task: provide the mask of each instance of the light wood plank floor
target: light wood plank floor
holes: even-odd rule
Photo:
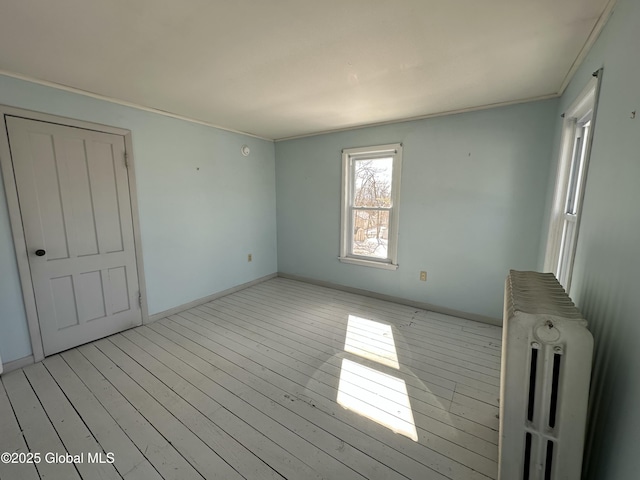
[[[165,319],[47,358],[44,362],[2,375],[0,393],[0,452],[37,452],[43,455],[39,464],[0,464],[1,479],[202,479],[428,479],[484,480],[497,478],[498,408],[501,328],[286,279],[276,278]],[[84,454],[81,463],[49,463],[45,452]],[[90,463],[89,454],[102,453],[103,463]]]

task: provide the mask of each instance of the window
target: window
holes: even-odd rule
[[[565,206],[563,213],[563,222],[558,263],[556,267],[556,275],[561,284],[568,288],[577,237],[577,221],[579,200],[583,184],[587,146],[587,142],[590,133],[591,119],[591,112],[589,112],[588,117],[576,125],[574,142]]]
[[[561,154],[559,162],[555,193],[545,263],[545,271],[553,271],[565,290],[569,292],[579,228],[580,216],[591,146],[598,83],[595,77],[565,113]]]
[[[344,262],[389,269],[397,269],[398,208],[402,151],[401,143],[361,148],[343,149],[342,216],[340,261]]]

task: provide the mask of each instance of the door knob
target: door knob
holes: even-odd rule
[[[46,253],[46,251],[42,249],[39,249],[35,251],[35,255],[38,256],[44,256]]]

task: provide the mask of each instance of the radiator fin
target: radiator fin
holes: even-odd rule
[[[553,458],[554,443],[550,440],[548,440],[547,443],[545,463],[545,475],[544,480],[552,480],[552,476]]]
[[[556,423],[556,419],[558,398],[558,394],[560,371],[561,360],[562,356],[556,353],[554,355],[553,366],[552,385],[550,402],[549,411],[549,419],[548,424],[551,429],[555,428]]]
[[[530,476],[531,451],[532,443],[532,437],[531,433],[527,432],[525,436],[525,442],[524,463],[523,480],[529,480]]]
[[[531,422],[533,421],[535,405],[536,385],[537,368],[538,358],[538,348],[531,348],[531,357],[529,373],[529,393],[528,398],[527,419]]]

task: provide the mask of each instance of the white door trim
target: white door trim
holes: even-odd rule
[[[131,131],[124,129],[47,114],[6,106],[0,105],[0,127],[3,131],[0,135],[0,165],[2,173],[19,273],[34,361],[41,361],[44,357],[44,353],[38,318],[22,220],[7,131],[6,116],[14,116],[32,120],[37,120],[61,125],[86,129],[123,136],[127,154],[130,198],[139,286],[141,294],[141,308],[143,324],[148,322],[148,310],[141,242],[140,229],[132,139]]]

